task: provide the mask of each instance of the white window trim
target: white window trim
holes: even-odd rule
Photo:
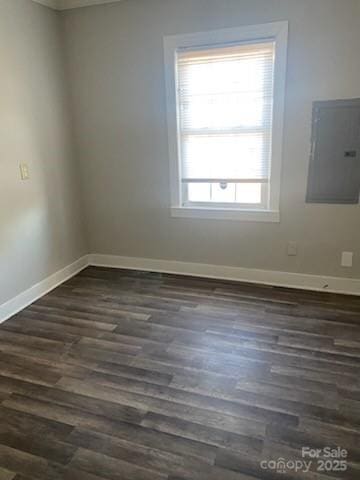
[[[287,49],[288,21],[270,23],[189,34],[164,36],[165,77],[166,81],[167,113],[170,171],[171,207],[171,213],[174,217],[222,219],[269,222],[279,222],[280,185],[284,118],[285,88]],[[208,46],[248,41],[260,39],[275,41],[276,49],[274,71],[274,93],[272,145],[270,180],[270,200],[268,208],[263,210],[235,208],[197,207],[188,207],[181,205],[181,181],[180,168],[179,121],[177,113],[176,54],[179,48]]]

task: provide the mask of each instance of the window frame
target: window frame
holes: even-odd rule
[[[167,109],[171,202],[171,215],[175,217],[225,219],[251,221],[259,221],[280,222],[279,208],[280,196],[280,185],[283,133],[287,50],[288,24],[287,20],[258,25],[244,26],[197,33],[164,36],[164,51]],[[255,43],[261,41],[275,41],[274,82],[274,93],[270,174],[268,185],[268,194],[269,198],[267,208],[261,208],[257,206],[239,204],[239,207],[234,204],[203,203],[196,205],[192,202],[186,204],[182,204],[181,149],[181,137],[178,111],[177,66],[176,56],[178,50],[182,48],[217,47],[228,44]]]
[[[246,210],[267,210],[268,200],[268,182],[253,183],[260,184],[261,192],[260,190],[261,201],[258,203],[220,202],[192,201],[188,200],[188,194],[186,190],[191,183],[186,183],[181,182],[182,186],[182,201],[182,208],[189,208],[193,207],[206,208],[227,209]],[[214,181],[208,183],[219,183]],[[247,185],[244,181],[243,185]],[[236,184],[242,184],[240,182]],[[198,182],[191,182],[196,183]]]

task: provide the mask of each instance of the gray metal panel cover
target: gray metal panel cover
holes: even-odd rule
[[[359,202],[360,178],[360,99],[353,99],[349,100],[341,100],[314,102],[313,107],[312,140],[312,147],[309,170],[307,196],[305,200],[309,203],[355,204]]]

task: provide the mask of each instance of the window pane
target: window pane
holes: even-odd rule
[[[188,194],[187,199],[188,202],[225,203],[252,204],[261,204],[262,198],[262,185],[257,183],[242,183],[238,184],[234,183],[189,183],[187,186],[187,190]]]
[[[210,202],[211,200],[211,184],[207,183],[190,183],[192,184],[188,184],[188,201],[193,202]]]
[[[236,184],[236,202],[240,203],[253,204],[261,204],[261,192],[262,184],[251,183],[247,184]]]
[[[211,190],[211,202],[225,203],[229,202],[233,203],[236,202],[236,184],[225,184],[213,183]]]
[[[184,137],[183,148],[183,177],[196,179],[203,178],[254,179],[266,177],[269,173],[264,170],[263,163],[264,150],[263,145],[265,140],[262,134],[240,134],[236,135],[188,135]]]
[[[235,93],[228,94],[190,96],[184,99],[182,106],[182,126],[184,130],[209,128],[218,129],[226,129],[231,128],[235,125],[243,127],[260,127],[270,122],[269,116],[271,112],[271,99],[264,99],[260,93],[249,92]]]
[[[193,180],[186,190],[189,201],[198,202],[260,204],[262,199],[260,181],[269,180],[271,152],[274,64],[275,45],[272,40],[228,46],[215,46],[211,48],[185,49],[177,53],[178,109],[180,124],[181,174],[183,180]],[[237,180],[255,181],[255,184],[240,182],[236,184]],[[201,179],[210,183],[194,183]]]

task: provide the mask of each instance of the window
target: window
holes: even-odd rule
[[[176,216],[278,221],[281,152],[287,29],[287,22],[179,36],[165,37],[165,56],[167,79],[167,91],[172,200],[172,214]]]

